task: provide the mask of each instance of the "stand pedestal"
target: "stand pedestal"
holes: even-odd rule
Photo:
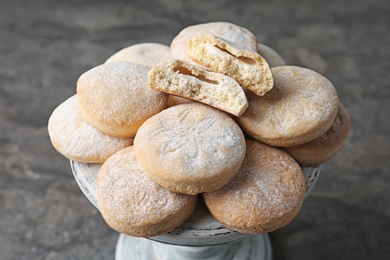
[[[202,200],[201,199],[194,213],[185,223],[164,235],[148,238],[149,239],[132,237],[120,234],[116,247],[115,260],[195,260],[200,259],[223,260],[227,259],[238,260],[246,259],[249,260],[272,260],[272,250],[270,241],[267,234],[259,235],[253,235],[243,234],[227,229],[220,223],[211,216]],[[84,194],[96,208],[98,208],[96,197],[96,178],[101,165],[99,164],[87,164],[74,161],[71,161],[71,168],[76,181]],[[320,167],[302,167],[306,180],[306,197],[314,186],[319,176],[320,171]]]
[[[258,235],[232,243],[213,246],[204,246],[198,247],[170,245],[153,241],[148,239],[131,237],[121,234],[119,237],[116,248],[115,256],[115,260],[171,260],[175,259],[186,260],[204,259],[215,260],[227,260],[225,259],[238,260],[246,259],[249,260],[272,260],[272,253],[271,244],[268,235]]]

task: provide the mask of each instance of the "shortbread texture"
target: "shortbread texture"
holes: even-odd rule
[[[286,64],[282,57],[273,49],[267,45],[260,43],[258,45],[258,51],[257,51],[267,62],[270,67],[285,66]]]
[[[146,66],[152,67],[158,63],[164,60],[171,58],[169,46],[158,43],[138,43],[122,49],[108,58],[104,63],[109,63],[125,61],[141,64],[148,65]]]
[[[286,146],[285,151],[291,155],[301,166],[316,166],[326,162],[332,159],[340,151],[347,140],[351,129],[351,119],[349,114],[347,110],[342,103],[340,103],[337,115],[331,127],[322,135],[318,138],[306,143],[297,146],[287,147]]]
[[[274,146],[287,147],[301,144],[316,139],[328,130],[332,125],[337,113],[339,102],[336,90],[332,83],[327,78],[312,70],[295,66],[279,66],[272,69],[275,85],[272,90],[261,97],[248,92],[247,95],[249,106],[245,113],[237,119],[244,132],[261,142]]]
[[[79,107],[77,96],[73,95],[57,107],[50,116],[48,123],[48,131],[52,145],[57,151],[69,159],[87,163],[102,163],[115,153],[124,148],[133,144],[133,138],[120,138],[111,136],[103,133],[87,123],[82,114]]]
[[[179,96],[173,95],[169,95],[168,102],[167,101],[167,106],[170,107],[177,105],[182,104],[192,103],[196,101],[195,100],[186,98]]]
[[[187,56],[186,52],[186,48],[188,40],[196,34],[207,33],[211,34],[224,39],[237,45],[242,49],[254,51],[258,50],[257,40],[255,36],[252,32],[245,28],[238,25],[227,22],[209,22],[211,23],[206,23],[189,26],[180,31],[178,35],[173,39],[170,46],[171,54],[173,58],[183,60],[194,64],[195,65],[200,65]]]
[[[211,214],[220,222],[228,228],[238,232],[256,234],[267,233],[282,227],[286,225],[292,221],[300,210],[303,203],[306,185],[304,175],[301,169],[291,156],[280,149],[263,144],[253,140],[248,140],[246,156],[239,172],[235,178],[225,186],[215,192],[203,193],[204,200]]]
[[[198,101],[214,107],[232,114],[236,116],[240,116],[244,113],[248,106],[247,98],[242,88],[234,79],[219,73],[211,72],[181,60],[171,59],[160,63],[153,67],[148,73],[150,88],[189,99]]]
[[[93,68],[81,75],[77,83],[77,93],[81,110],[85,118],[89,123],[103,132],[118,137],[134,137],[136,132],[145,120],[164,109],[167,103],[168,95],[164,93],[150,89],[148,82],[148,73],[150,69],[148,66],[129,62],[114,62],[116,63],[103,64]]]
[[[163,111],[147,120],[140,128],[134,140],[134,147],[137,158],[148,176],[158,184],[172,191],[189,194],[196,194],[207,191],[213,191],[225,185],[237,174],[245,155],[245,139],[241,130],[235,122],[225,113],[211,107],[198,103],[193,103],[174,106]]]
[[[266,60],[261,55],[254,51],[243,49],[226,40],[210,34],[199,34],[189,38],[187,45],[187,54],[190,58],[206,67],[232,77],[242,86],[253,92],[257,95],[262,96],[274,86],[273,76],[270,68]]]
[[[133,145],[120,151],[109,158],[102,166],[98,174],[96,185],[97,201],[99,209],[107,224],[117,231],[130,236],[145,237],[155,236],[163,234],[182,224],[193,212],[197,203],[197,197],[183,194],[174,193],[156,184],[145,175],[134,154]]]

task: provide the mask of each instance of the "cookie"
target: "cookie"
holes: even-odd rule
[[[253,140],[248,140],[246,155],[239,172],[235,178],[225,186],[215,192],[203,193],[204,200],[212,216],[229,229],[242,233],[258,234],[271,232],[286,225],[291,222],[298,213],[301,208],[304,199],[305,189],[305,178],[301,169],[291,156],[280,149],[263,144]]]
[[[209,33],[234,43],[242,48],[246,50],[257,51],[257,40],[254,34],[247,29],[243,27],[227,22],[209,22],[211,23],[206,23],[189,26],[183,29],[172,41],[170,46],[171,54],[173,58],[183,60],[194,64],[195,65],[199,65],[187,56],[186,52],[186,48],[188,40],[195,35],[201,33]]]
[[[116,62],[114,63],[103,64],[93,68],[81,75],[77,83],[77,93],[79,100],[81,110],[88,123],[105,133],[118,137],[134,137],[137,130],[145,120],[164,109],[167,103],[168,95],[166,94],[149,88],[148,78],[149,66],[127,62]]]
[[[333,158],[340,151],[347,139],[351,129],[351,120],[348,112],[346,108],[340,103],[337,115],[331,127],[322,135],[318,138],[307,143],[302,144],[297,146],[287,147],[284,150],[288,153],[302,166],[314,166],[319,165]]]
[[[150,118],[141,126],[134,140],[135,153],[139,162],[145,170],[146,174],[153,180],[160,185],[175,192],[190,194],[197,194],[203,192],[216,190],[226,184],[237,174],[245,154],[245,140],[242,132],[238,125],[225,113],[211,107],[198,103],[192,103],[171,107]]]
[[[268,46],[264,44],[260,44],[259,42],[258,46],[258,50],[257,52],[266,60],[268,64],[271,68],[273,67],[282,66],[286,65],[285,62],[277,52]]]
[[[98,207],[104,219],[108,225],[119,232],[130,236],[145,237],[157,236],[168,232],[181,224],[191,215],[195,208],[197,203],[197,197],[183,194],[174,193],[156,184],[145,175],[143,170],[135,158],[133,145],[118,152],[109,158],[102,166],[98,174],[96,182],[96,190]]]
[[[77,96],[75,95],[66,100],[55,109],[51,115],[48,122],[48,131],[50,138],[52,144],[57,151],[69,159],[87,163],[102,163],[116,152],[128,146],[133,144],[133,138],[118,138],[105,134],[88,124],[82,115],[78,103]]]
[[[171,58],[169,46],[157,43],[139,43],[122,49],[108,58],[105,62],[106,63],[125,61],[141,64],[148,65],[146,66],[152,67],[161,61]]]
[[[272,74],[269,66],[265,59],[259,54],[257,52],[243,49],[228,41],[211,34],[197,34],[189,39],[187,45],[187,56],[206,67],[234,78],[240,85],[252,91],[257,95],[262,96],[272,88],[274,84]]]
[[[182,104],[192,103],[195,102],[194,100],[178,96],[173,95],[169,95],[168,102],[167,101],[167,106],[170,107],[177,105]]]
[[[236,81],[229,77],[222,74],[208,71],[184,61],[174,59],[170,59],[162,62],[153,67],[148,73],[150,88],[170,94],[198,101],[214,107],[232,114],[236,116],[240,116],[244,112],[248,106],[247,98],[242,88]]]
[[[249,106],[244,114],[238,118],[238,122],[244,131],[255,139],[264,143],[274,146],[286,147],[302,144],[318,138],[330,128],[336,116],[339,102],[336,90],[332,83],[323,76],[309,69],[293,66],[280,66],[271,69],[275,82],[273,89],[261,97],[248,92],[247,95]]]

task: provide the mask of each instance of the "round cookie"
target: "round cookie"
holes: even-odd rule
[[[198,102],[190,99],[189,99],[178,96],[173,95],[169,95],[168,102],[167,101],[167,106],[170,107],[181,104],[184,104]]]
[[[239,172],[235,178],[225,186],[215,192],[203,193],[204,200],[211,214],[226,227],[232,230],[242,233],[249,233],[256,234],[267,233],[289,224],[298,213],[303,203],[305,191],[305,178],[301,169],[291,156],[277,148],[262,144],[253,140],[248,140],[246,155]]]
[[[101,132],[87,123],[81,113],[76,94],[66,100],[55,109],[49,119],[48,124],[48,131],[52,144],[57,151],[69,159],[87,163],[102,163],[116,152],[128,146],[133,144],[133,138],[119,138],[108,135]]]
[[[257,51],[267,62],[270,67],[284,66],[285,64],[285,62],[277,52],[268,46],[264,44],[259,43],[258,46],[258,51]]]
[[[102,166],[98,174],[96,182],[97,203],[101,213],[108,225],[119,232],[130,236],[145,237],[155,236],[163,234],[182,224],[193,212],[197,203],[197,197],[172,192],[156,184],[145,175],[143,169],[138,163],[134,154],[133,145],[120,151],[109,158]]]
[[[106,63],[125,61],[142,64],[152,67],[161,61],[171,58],[169,46],[157,43],[139,43],[122,49],[108,58],[105,62]]]
[[[79,100],[81,110],[86,120],[92,125],[101,131],[110,135],[120,137],[134,137],[137,130],[145,120],[164,109],[166,106],[168,95],[164,93],[150,89],[148,81],[148,73],[150,69],[148,66],[129,62],[116,62],[114,63],[102,64],[88,71],[81,75],[77,83],[77,93]]]
[[[206,23],[189,26],[180,31],[178,35],[172,40],[170,47],[172,58],[179,59],[198,65],[202,66],[191,59],[186,55],[186,48],[188,40],[192,37],[197,34],[204,33],[209,33],[229,41],[239,47],[243,49],[253,51],[257,51],[258,46],[257,44],[257,40],[254,34],[247,29],[243,27],[227,22],[209,22],[211,23]]]
[[[272,69],[275,84],[273,88],[263,96],[258,96],[248,92],[247,95],[249,106],[244,114],[238,118],[238,122],[244,131],[255,139],[264,143],[274,146],[286,147],[298,145],[316,139],[330,128],[336,116],[339,102],[336,90],[332,83],[323,76],[309,69],[293,66],[279,66]]]
[[[140,128],[134,140],[135,152],[138,160],[150,178],[160,185],[175,192],[190,194],[197,194],[203,192],[216,190],[226,184],[236,175],[245,156],[245,140],[242,132],[238,125],[225,113],[211,107],[198,103],[191,103],[171,107],[148,119]]]
[[[351,129],[351,120],[348,112],[346,108],[340,103],[337,115],[331,127],[322,135],[318,138],[307,143],[302,144],[297,146],[287,147],[283,149],[288,153],[302,166],[312,166],[319,165],[333,158],[341,149],[348,137],[349,133]]]
[[[241,86],[250,90],[261,97],[272,88],[274,84],[271,70],[267,62],[261,55],[254,51],[246,50],[236,46],[229,42],[221,38],[211,34],[197,34],[189,39],[187,45],[187,56],[206,67],[228,76],[237,81]]]

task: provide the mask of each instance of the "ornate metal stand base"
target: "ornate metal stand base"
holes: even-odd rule
[[[244,259],[251,260],[272,260],[272,250],[270,241],[268,235],[258,235],[243,239],[237,242],[214,246],[203,246],[199,247],[181,246],[170,245],[153,241],[148,239],[130,237],[122,234],[119,237],[116,248],[115,260],[197,260],[201,259],[218,260],[223,260],[227,259],[236,260],[240,260]]]

